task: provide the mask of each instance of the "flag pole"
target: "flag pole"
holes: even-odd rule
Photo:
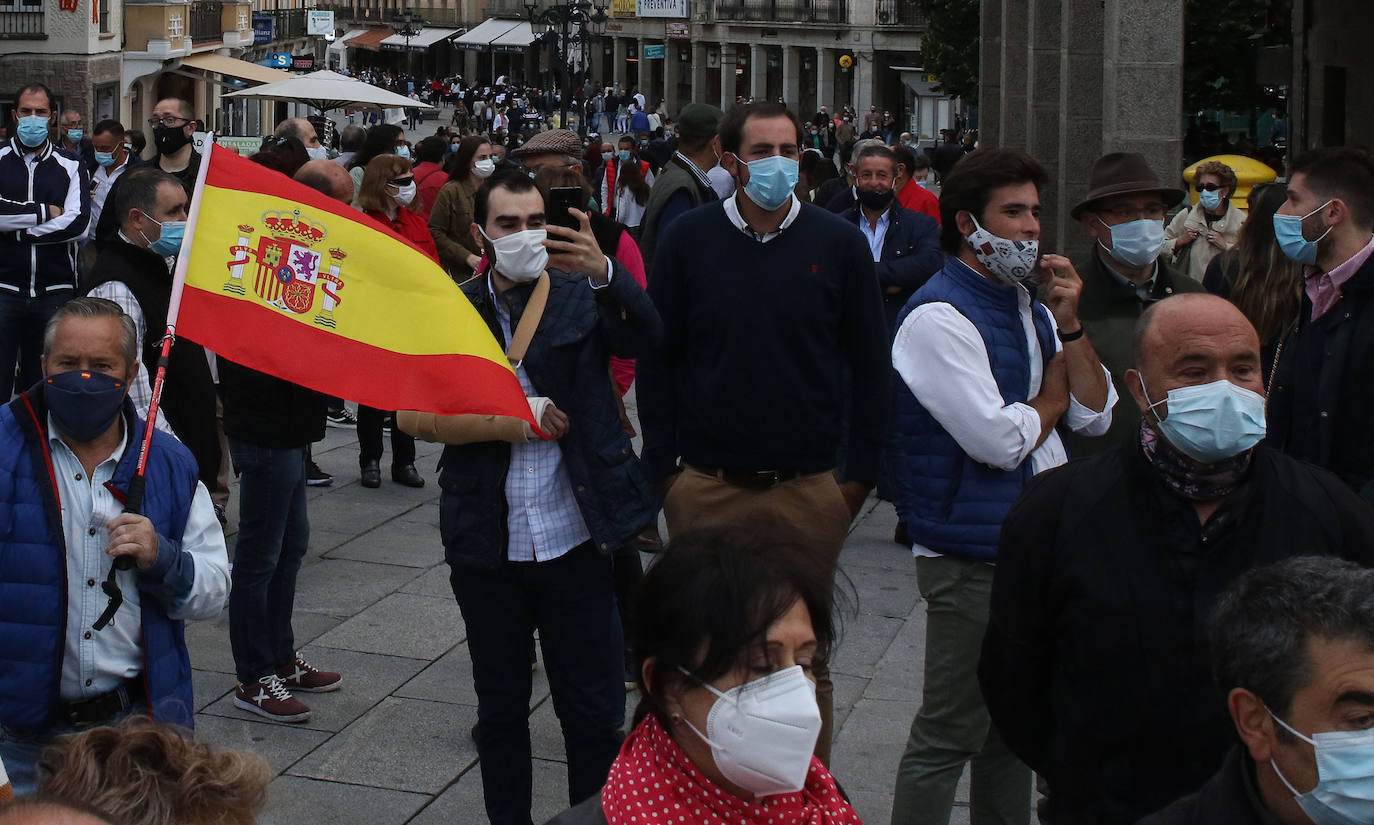
[[[134,475],[126,492],[123,512],[141,515],[146,482],[146,466],[168,365],[170,350],[175,340],[175,329],[187,267],[187,260],[196,221],[199,213],[200,199],[214,146],[212,131],[206,135],[206,150],[203,154],[189,208],[186,228],[176,262],[166,329],[161,345],[143,439]],[[109,598],[106,608],[91,627],[99,632],[110,623],[124,600],[116,579],[117,571],[133,569],[135,562],[132,555],[123,555],[114,559],[107,578],[102,584],[102,589]]]

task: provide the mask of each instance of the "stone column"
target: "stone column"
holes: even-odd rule
[[[800,117],[806,117],[809,113],[801,111],[800,88],[801,52],[799,48],[794,46],[782,46],[782,90],[783,98],[787,106]]]
[[[1003,0],[981,0],[980,19],[980,53],[979,98],[980,102],[979,137],[981,146],[991,148],[1000,146],[1002,138],[1002,122],[1000,101],[1002,73],[1001,69],[1003,32],[1002,27],[1002,10]]]
[[[1182,33],[1184,0],[1115,0],[1105,9],[1103,18],[1102,129],[1104,152],[1129,151],[1141,152],[1166,185],[1176,185],[1180,176],[1182,141],[1180,122],[1183,74]]]
[[[1041,236],[1051,248],[1062,249],[1062,238],[1057,234],[1062,226],[1059,217],[1060,146],[1063,139],[1060,100],[1061,0],[1028,0],[1026,107],[1022,116],[1027,124],[1026,150],[1043,165],[1051,183],[1041,191]]]
[[[681,46],[678,40],[665,39],[665,55],[663,69],[663,80],[664,92],[662,97],[667,111],[659,113],[666,117],[670,114],[675,118],[682,105],[679,93],[679,89],[682,70],[682,61],[680,55]]]
[[[713,98],[713,93],[707,89],[708,47],[704,42],[693,40],[691,44],[691,88],[689,100],[684,102],[708,102]]]
[[[620,37],[613,37],[613,85],[624,91],[627,81],[627,72],[626,55],[627,44],[633,41]]]
[[[836,56],[832,50],[823,48],[816,48],[817,90],[817,111],[822,104],[828,107],[827,111],[833,115],[837,110],[837,103],[835,97],[835,80]]]
[[[464,50],[464,80],[468,83],[475,83],[477,80],[478,66],[478,59],[479,55],[478,51],[472,49]]]
[[[721,87],[720,91],[721,97],[720,109],[725,110],[732,106],[737,95],[737,82],[736,73],[738,56],[736,45],[729,43],[721,43],[720,48]]]
[[[750,51],[749,76],[750,80],[749,93],[758,103],[767,100],[767,65],[768,51],[767,46],[755,43],[751,44]]]
[[[1002,4],[1001,32],[1005,33],[1001,43],[999,116],[1000,138],[998,145],[1002,147],[1025,149],[1027,142],[1026,127],[1028,43],[1028,3],[1023,0],[1008,0]]]
[[[871,51],[855,51],[854,55],[856,62],[854,69],[854,106],[859,119],[855,126],[861,125],[863,116],[867,114],[869,106],[874,102],[875,80],[875,54]]]
[[[1069,210],[1087,193],[1092,164],[1102,153],[1103,80],[1102,59],[1104,10],[1099,0],[1065,0],[1062,11],[1059,112],[1061,127],[1058,169],[1058,234],[1063,252],[1076,262],[1084,261],[1093,245],[1083,231],[1069,216]]]

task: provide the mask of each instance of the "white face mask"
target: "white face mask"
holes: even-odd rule
[[[965,238],[970,244],[979,262],[1003,283],[1009,285],[1017,285],[1033,276],[1038,255],[1038,240],[1017,241],[1000,238],[985,229],[970,215],[977,229]]]
[[[398,192],[392,197],[399,206],[409,206],[415,198],[417,193],[417,185],[413,182],[399,188]]]
[[[495,163],[493,159],[489,158],[476,161],[472,168],[473,174],[479,178],[485,179],[491,175],[495,169]]]
[[[328,159],[328,149],[323,146],[318,146],[314,147],[307,147],[306,151],[309,158],[314,159]]]
[[[804,786],[821,726],[821,718],[815,695],[815,686],[805,675],[801,666],[793,666],[723,692],[702,681],[702,686],[718,697],[708,714],[706,734],[687,723],[688,727],[711,748],[716,766],[727,780],[759,797],[800,791]]]
[[[495,253],[495,266],[499,273],[513,282],[522,283],[536,280],[548,266],[548,252],[542,243],[547,237],[546,229],[528,229],[498,238],[492,240],[483,230],[482,235],[493,245]]]

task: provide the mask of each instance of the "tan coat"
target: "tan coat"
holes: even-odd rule
[[[474,196],[481,181],[471,175],[467,180],[451,180],[442,187],[430,213],[429,226],[440,256],[440,262],[454,280],[460,283],[471,277],[475,273],[467,264],[467,254],[482,255],[482,249],[472,237],[470,226],[473,222]]]
[[[1164,253],[1170,256],[1170,261],[1177,271],[1201,283],[1208,264],[1216,255],[1235,244],[1246,216],[1244,211],[1230,204],[1220,220],[1213,223],[1212,230],[1220,233],[1222,246],[1207,241],[1208,226],[1202,206],[1198,204],[1179,212],[1166,228]],[[1188,229],[1196,229],[1200,234],[1192,243],[1179,243],[1186,235]]]

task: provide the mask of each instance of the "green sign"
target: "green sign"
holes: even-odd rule
[[[665,59],[666,47],[662,44],[656,45],[644,45],[642,59]]]

